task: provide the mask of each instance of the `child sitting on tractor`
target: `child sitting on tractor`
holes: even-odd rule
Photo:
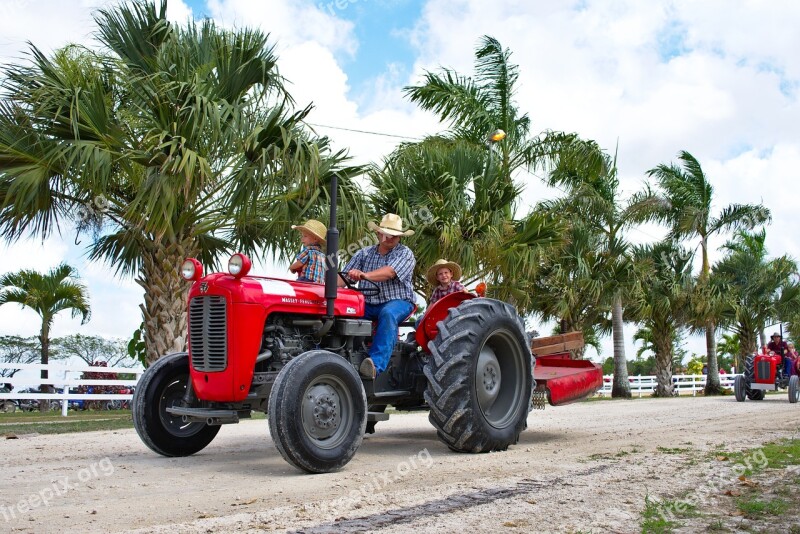
[[[466,292],[468,291],[460,281],[462,270],[458,264],[444,259],[439,259],[428,269],[426,277],[428,281],[434,288],[429,301],[429,306],[449,294],[461,291]]]
[[[327,227],[321,222],[310,218],[303,225],[292,225],[292,229],[298,229],[301,233],[301,240],[302,246],[294,261],[288,269],[298,275],[297,281],[301,281],[324,284],[325,278],[325,255],[323,251],[326,241]]]

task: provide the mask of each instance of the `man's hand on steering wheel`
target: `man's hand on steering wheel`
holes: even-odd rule
[[[340,277],[344,282],[346,287],[360,292],[366,296],[374,296],[380,294],[380,288],[376,283],[366,278],[366,273],[357,269],[352,269],[347,272],[340,272],[338,273]],[[366,287],[357,287],[353,285],[353,282],[357,283],[362,281],[369,285]]]

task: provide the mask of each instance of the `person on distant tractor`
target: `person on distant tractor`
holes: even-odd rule
[[[798,358],[800,358],[793,342],[787,342],[788,349],[787,360],[785,363],[787,376],[791,376],[795,374],[795,370],[797,363]]]
[[[777,355],[782,356],[780,369],[783,370],[785,366],[786,359],[789,353],[789,348],[787,343],[782,340],[782,336],[779,332],[774,332],[771,337],[771,341],[767,345],[767,349]]]
[[[398,337],[398,325],[414,310],[415,300],[412,283],[412,275],[416,264],[416,260],[412,251],[400,242],[400,238],[413,235],[414,231],[410,229],[403,229],[402,219],[399,215],[389,213],[384,216],[379,224],[370,221],[367,226],[376,233],[379,244],[360,249],[350,260],[344,268],[347,278],[353,282],[364,280],[375,283],[380,290],[378,294],[365,296],[366,305],[364,318],[376,321],[376,328],[367,358],[360,364],[359,373],[366,378],[374,378],[386,369],[395,343]],[[343,287],[344,281],[339,279],[338,285]]]
[[[310,282],[324,284],[326,263],[323,248],[325,246],[327,229],[323,223],[314,219],[310,219],[301,225],[292,225],[291,229],[298,229],[301,233],[301,240],[302,246],[294,261],[288,269],[298,275],[297,281]]]

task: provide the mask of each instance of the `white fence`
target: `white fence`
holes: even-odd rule
[[[706,375],[673,375],[672,379],[674,388],[678,395],[689,394],[695,396],[698,391],[704,390],[706,382]],[[638,375],[636,376],[629,376],[630,389],[632,394],[636,394],[641,397],[643,393],[648,395],[652,393],[655,389],[657,382],[656,376],[646,376]],[[610,395],[613,383],[613,375],[604,375],[603,387],[597,393],[598,396]],[[720,380],[722,388],[733,388],[735,378],[738,374],[720,374]]]
[[[70,389],[81,386],[120,386],[131,388],[136,385],[144,370],[135,368],[84,366],[63,366],[55,364],[14,364],[0,363],[0,369],[40,370],[47,370],[49,378],[43,379],[36,377],[0,377],[0,384],[9,383],[14,386],[14,390],[9,393],[0,393],[0,402],[7,400],[42,400],[61,401],[62,415],[67,417],[70,400],[98,401],[103,400],[131,400],[133,394],[125,393],[70,393]],[[137,375],[135,380],[94,379],[81,379],[80,374],[89,373],[120,373]],[[58,391],[51,393],[34,392],[18,394],[18,390],[29,388],[39,388],[41,385],[51,385]]]

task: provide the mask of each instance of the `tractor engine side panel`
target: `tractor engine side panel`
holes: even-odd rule
[[[253,376],[255,362],[261,342],[261,335],[267,311],[261,305],[225,302],[226,309],[223,323],[221,311],[218,317],[205,318],[202,330],[198,332],[199,321],[196,314],[192,315],[192,305],[197,308],[196,302],[205,297],[197,297],[190,303],[190,373],[195,393],[200,400],[223,402],[240,402],[247,396]],[[199,357],[210,354],[217,359]],[[202,346],[203,352],[197,350]]]
[[[250,277],[238,279],[221,272],[207,276],[193,285],[189,293],[189,338],[190,372],[194,391],[199,400],[219,402],[241,402],[246,398],[250,390],[255,370],[255,364],[260,350],[267,316],[274,314],[302,314],[312,318],[321,318],[325,313],[324,285],[303,283],[273,279]],[[360,317],[364,312],[364,297],[356,291],[340,289],[335,305],[335,315],[339,317]]]

